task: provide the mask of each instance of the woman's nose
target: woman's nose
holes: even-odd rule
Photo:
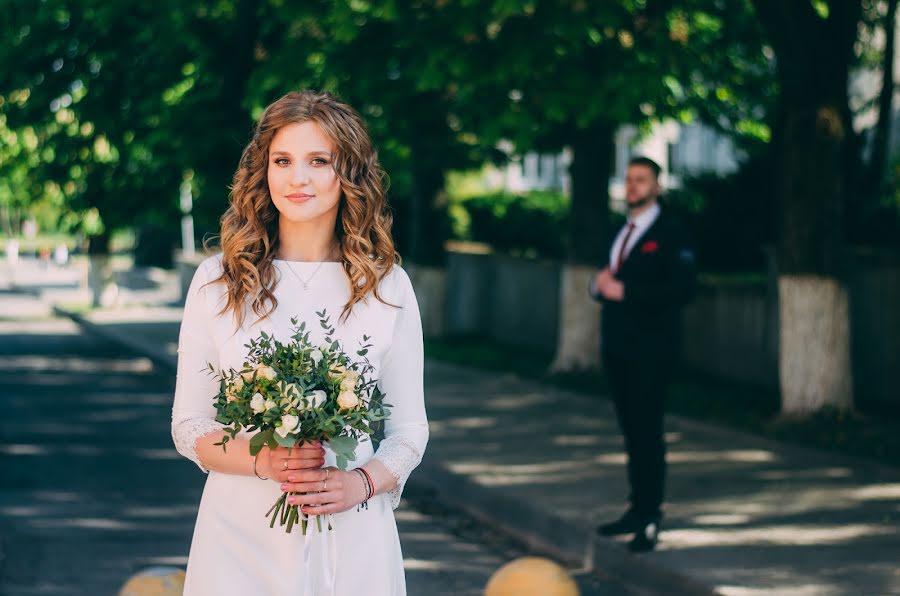
[[[291,182],[296,185],[302,185],[307,184],[310,180],[310,176],[307,168],[302,165],[297,165],[292,172]]]

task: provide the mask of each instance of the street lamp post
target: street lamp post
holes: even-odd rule
[[[192,197],[190,181],[185,180],[180,187],[180,207],[183,215],[181,221],[182,245],[182,253],[184,257],[191,258],[195,255],[194,232],[193,218],[191,214],[192,206]]]

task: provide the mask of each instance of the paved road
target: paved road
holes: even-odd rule
[[[185,566],[197,504],[204,478],[191,463],[181,458],[171,445],[168,420],[174,379],[153,369],[149,361],[83,334],[69,321],[48,318],[21,296],[0,293],[0,548],[0,594],[15,596],[35,594],[113,594],[130,575],[150,565]],[[479,594],[493,571],[506,561],[528,552],[520,545],[481,527],[460,513],[432,501],[427,494],[413,494],[398,513],[410,595]],[[576,573],[584,594],[625,595],[629,592],[605,579]]]

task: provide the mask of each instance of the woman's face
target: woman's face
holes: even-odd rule
[[[267,178],[271,197],[282,218],[295,223],[319,221],[333,225],[336,220],[341,194],[340,182],[333,168],[334,143],[326,136],[317,123],[309,121],[301,123],[292,123],[284,126],[277,131],[270,145]]]

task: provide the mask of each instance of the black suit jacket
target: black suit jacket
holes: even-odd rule
[[[601,323],[601,348],[604,352],[639,359],[650,357],[676,357],[681,347],[681,308],[693,298],[695,291],[695,255],[687,233],[676,217],[663,209],[657,219],[636,242],[616,276],[624,285],[624,301],[608,301],[592,292],[592,296],[603,303]],[[607,258],[599,269],[609,266],[608,257],[615,239],[615,234],[604,253]]]

